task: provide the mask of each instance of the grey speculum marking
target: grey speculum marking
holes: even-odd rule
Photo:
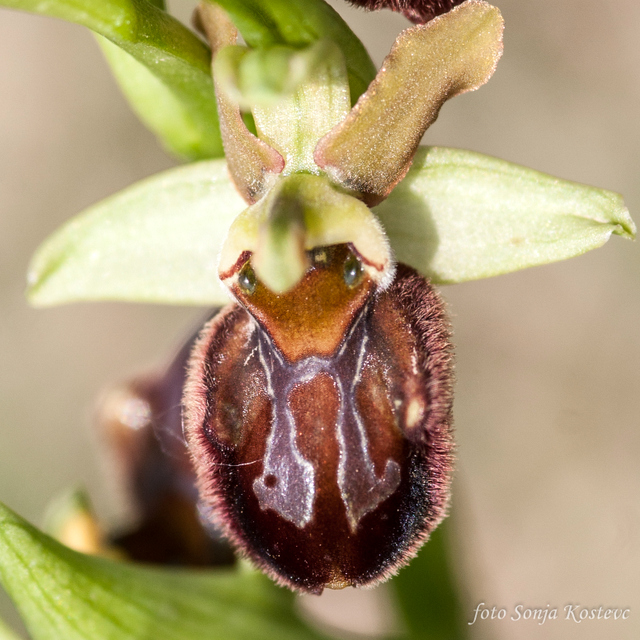
[[[351,530],[355,531],[362,517],[394,493],[400,482],[400,466],[394,460],[388,459],[382,478],[377,478],[369,450],[368,438],[355,402],[355,394],[365,359],[368,339],[365,320],[367,313],[366,307],[350,330],[341,348],[334,357],[326,358],[311,356],[292,365],[286,362],[264,331],[260,328],[256,331],[259,357],[267,379],[267,388],[272,404],[272,427],[267,442],[262,474],[254,481],[253,488],[262,509],[274,509],[284,518],[302,529],[312,520],[316,490],[314,466],[302,456],[296,445],[297,424],[289,406],[289,397],[295,385],[310,381],[322,372],[332,377],[337,390],[339,403],[336,422],[336,436],[339,448],[338,484]]]

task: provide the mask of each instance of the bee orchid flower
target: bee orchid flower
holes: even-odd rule
[[[602,245],[613,234],[634,238],[635,226],[619,194],[566,181],[470,151],[419,145],[447,99],[480,87],[493,75],[503,50],[500,10],[481,0],[458,2],[357,2],[370,8],[392,7],[418,23],[400,34],[377,74],[361,43],[322,0],[221,0],[202,3],[194,20],[209,46],[150,2],[101,11],[78,11],[73,3],[31,3],[27,0],[0,0],[0,4],[56,15],[85,24],[105,38],[101,43],[129,98],[168,147],[194,162],[148,179],[90,208],[50,237],[35,254],[28,273],[30,301],[41,306],[84,300],[121,300],[214,306],[219,309],[165,375],[134,387],[112,427],[134,469],[129,474],[147,494],[158,477],[189,515],[184,528],[197,543],[199,558],[211,559],[207,542],[221,530],[238,551],[280,583],[298,591],[319,593],[326,587],[367,586],[388,578],[410,560],[447,512],[452,459],[452,348],[444,305],[434,286],[487,277],[575,256]],[[183,416],[166,404],[183,389]]]
[[[307,73],[294,89],[279,97],[255,91],[256,82],[243,94],[243,79],[254,68],[262,69],[277,52],[252,51],[235,45],[235,29],[222,10],[208,3],[200,6],[197,22],[207,34],[214,53],[214,76],[224,145],[232,180],[249,207],[234,220],[223,245],[218,268],[220,278],[236,299],[206,324],[192,354],[184,397],[186,434],[198,479],[201,509],[224,530],[236,547],[279,582],[297,590],[320,593],[324,587],[365,586],[390,576],[413,556],[447,511],[452,451],[451,420],[451,349],[443,306],[431,284],[410,266],[396,263],[386,234],[370,207],[387,199],[409,169],[422,136],[447,98],[476,88],[489,79],[502,52],[502,19],[498,10],[483,1],[470,0],[442,17],[402,32],[373,82],[350,110],[348,78],[339,47],[323,40],[304,51],[278,51],[292,70],[307,64]],[[240,103],[250,107],[258,135],[251,134],[241,117]]]

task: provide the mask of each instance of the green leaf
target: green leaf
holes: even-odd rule
[[[323,39],[331,40],[340,46],[345,57],[351,92],[352,104],[366,89],[377,73],[375,67],[364,46],[334,9],[322,0],[215,0],[218,4],[228,12],[248,45],[254,48],[264,48],[276,45],[288,45],[301,48]]]
[[[0,6],[23,10],[58,18],[83,25],[106,38],[132,57],[138,64],[121,54],[110,52],[107,57],[114,64],[116,76],[122,82],[124,74],[135,73],[135,77],[125,80],[123,89],[146,124],[161,137],[168,148],[190,159],[218,157],[223,155],[210,68],[211,55],[207,46],[181,23],[147,0],[0,0]],[[171,114],[179,119],[177,125],[170,122]]]
[[[20,611],[33,640],[198,640],[203,638],[237,640],[295,640],[318,637],[294,617],[292,594],[276,587],[264,576],[248,569],[199,571],[159,569],[105,560],[71,551],[40,532],[0,504],[0,580]]]
[[[175,155],[187,159],[197,159],[222,153],[202,153],[202,130],[194,120],[186,104],[177,98],[173,92],[156,76],[146,67],[125,51],[97,34],[97,41],[122,91],[129,101],[131,107],[148,128],[161,140],[166,149]]]
[[[604,244],[612,233],[629,238],[635,238],[636,228],[621,197],[615,193],[563,180],[501,160],[464,150],[424,147],[419,150],[407,176],[383,203],[374,209],[385,228],[398,261],[408,264],[441,285],[498,275],[579,255]]]
[[[38,249],[30,266],[28,295],[33,305],[44,306],[83,300],[119,300],[203,305],[224,304],[230,300],[217,275],[218,254],[231,222],[246,206],[230,182],[224,160],[212,160],[179,167],[144,180],[92,207],[63,226]]]
[[[423,546],[418,555],[407,567],[403,568],[390,584],[397,597],[395,598],[412,640],[461,640],[467,637],[464,621],[465,616],[452,572],[448,536],[448,527],[445,522],[432,533],[428,542]]]
[[[0,618],[0,640],[21,640],[23,639],[19,636]]]

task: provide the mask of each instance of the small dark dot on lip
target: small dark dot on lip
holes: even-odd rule
[[[277,483],[277,479],[275,475],[270,474],[265,477],[264,482],[266,487],[271,488],[275,487]]]

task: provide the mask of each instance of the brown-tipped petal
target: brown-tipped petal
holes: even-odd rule
[[[251,133],[247,128],[242,118],[239,106],[224,90],[220,83],[216,82],[214,77],[214,82],[222,140],[231,177],[239,192],[247,203],[252,204],[261,198],[272,185],[277,175],[283,171],[285,163],[282,155]],[[203,1],[196,10],[193,22],[204,32],[210,43],[214,58],[223,47],[235,44],[237,37],[237,30],[221,7]]]
[[[435,120],[443,103],[453,96],[479,88],[492,76],[502,52],[503,19],[498,9],[481,0],[468,0],[458,7],[427,24],[408,29],[401,33],[374,80],[344,121],[319,141],[315,153],[315,161],[339,184],[360,193],[371,207],[383,200],[407,172],[423,134]]]
[[[404,14],[410,20],[415,23],[424,23],[429,21],[436,17],[449,11],[454,7],[462,3],[463,0],[348,0],[351,4],[362,7],[368,10],[374,10],[387,9]]]

